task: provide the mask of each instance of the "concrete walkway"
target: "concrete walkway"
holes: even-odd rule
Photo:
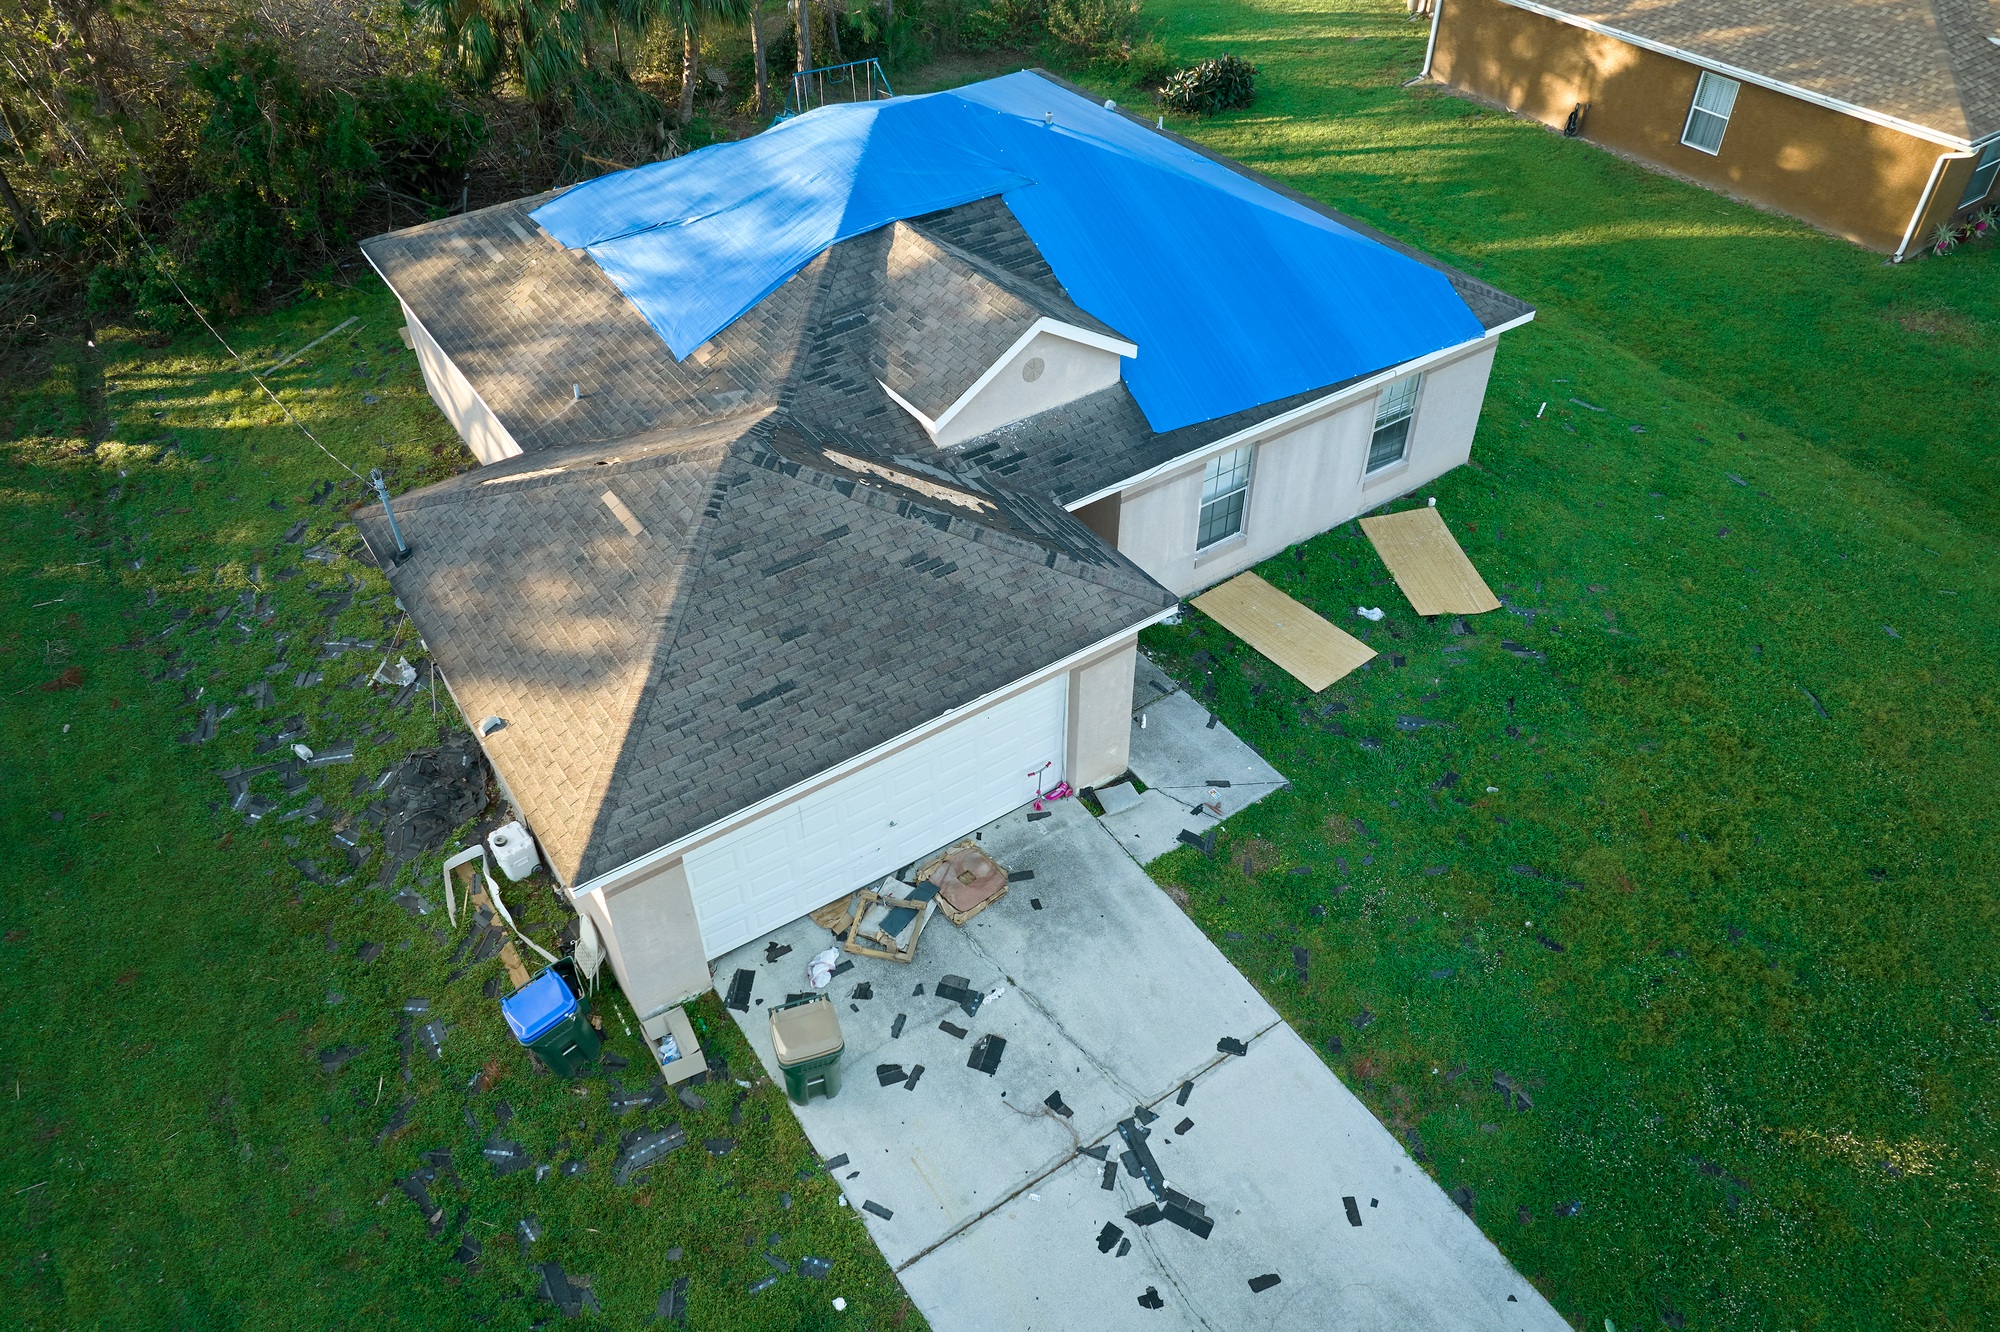
[[[847,1041],[843,1094],[794,1110],[834,1175],[927,1319],[938,1329],[1206,1328],[1563,1329],[1565,1324],[1090,814],[1071,799],[1037,820],[1018,810],[978,834],[1002,866],[1034,874],[962,929],[936,916],[909,966],[860,957],[831,984]],[[756,972],[753,1005],[738,1021],[774,1079],[766,1007],[806,988],[805,961],[833,940],[803,919],[717,962],[716,981],[725,991],[737,968]],[[1214,1226],[1206,1238],[1165,1219],[1145,1226],[1126,1215],[1156,1199],[1128,1165],[1117,1124],[1152,1113],[1147,1143],[1169,1188],[1201,1204]],[[933,993],[942,976],[961,975],[988,997],[973,1016]],[[1007,1042],[993,1074],[967,1066],[976,1042],[991,1035]],[[1242,1057],[1218,1052],[1222,1037],[1245,1043]],[[792,950],[767,963],[768,944]]]
[[[1129,760],[1133,774],[1147,787],[1133,807],[1105,817],[1104,827],[1137,862],[1146,864],[1180,845],[1183,830],[1203,837],[1220,822],[1286,785],[1285,778],[1142,654],[1138,658]],[[1211,790],[1222,814],[1214,816],[1206,806]]]

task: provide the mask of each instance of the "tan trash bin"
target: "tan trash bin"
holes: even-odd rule
[[[845,1047],[835,1008],[829,997],[818,995],[771,1008],[769,1017],[772,1042],[776,1058],[784,1076],[788,1096],[796,1103],[806,1105],[815,1090],[830,1099],[839,1093],[841,1080],[840,1059]]]

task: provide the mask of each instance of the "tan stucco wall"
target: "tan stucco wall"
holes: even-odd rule
[[[521,454],[522,449],[406,305],[402,308],[430,397],[481,463],[491,463]]]
[[[580,898],[579,908],[589,912],[604,938],[609,963],[633,1009],[642,1018],[710,989],[711,978],[683,864],[679,859],[612,892]]]
[[[1120,523],[1120,496],[1113,493],[1073,511],[1075,517],[1093,532],[1115,548],[1118,544]]]
[[[1431,77],[1559,128],[1577,103],[1588,103],[1581,137],[1658,165],[1742,198],[1773,207],[1875,250],[1895,250],[1943,147],[1800,99],[1745,83],[1741,87],[1719,154],[1712,156],[1679,143],[1700,73],[1694,65],[1493,0],[1442,0]]]
[[[942,446],[956,445],[1000,427],[1075,400],[1116,383],[1121,375],[1121,359],[1116,353],[1079,343],[1044,330],[1037,333],[1005,360],[998,373],[947,422],[937,431],[936,440]],[[1023,378],[1024,367],[1035,357],[1043,360],[1043,372],[1032,382]]]
[[[1079,788],[1099,785],[1120,775],[1128,768],[1133,690],[1136,670],[1137,642],[1135,638],[1104,656],[1072,669],[1068,704],[1069,740],[1066,767],[1070,783]]]
[[[1370,475],[1364,474],[1379,392],[1351,398],[1256,442],[1243,533],[1198,553],[1195,549],[1204,459],[1198,459],[1119,495],[1118,549],[1166,587],[1183,596],[1218,582],[1372,508],[1423,485],[1467,460],[1498,339],[1492,336],[1456,360],[1428,369],[1418,398],[1406,462]]]

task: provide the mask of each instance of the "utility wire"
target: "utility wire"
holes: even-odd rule
[[[130,227],[157,270],[170,282],[177,294],[208,332],[223,348],[241,369],[307,439],[331,460],[358,481],[369,484],[369,480],[326,447],[280,397],[228,342],[187,294],[124,204],[116,189],[63,117],[58,115],[35,83],[26,76],[10,55],[0,51],[0,56],[23,84],[29,87],[36,99],[105,186],[114,205]],[[118,134],[124,143],[122,128]]]

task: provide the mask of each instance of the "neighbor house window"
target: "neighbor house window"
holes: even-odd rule
[[[1719,152],[1740,86],[1736,81],[1703,70],[1700,75],[1681,143],[1714,156]]]
[[[1369,452],[1367,470],[1373,472],[1402,461],[1406,455],[1413,413],[1421,381],[1421,375],[1412,375],[1386,386],[1379,399],[1374,429]]]
[[[1979,158],[1972,176],[1958,206],[1962,208],[1983,201],[1992,189],[1996,175],[2000,175],[2000,142],[1996,142],[1985,149]]]
[[[1205,469],[1198,532],[1197,549],[1209,546],[1242,530],[1251,463],[1251,447],[1247,445],[1210,459]]]

